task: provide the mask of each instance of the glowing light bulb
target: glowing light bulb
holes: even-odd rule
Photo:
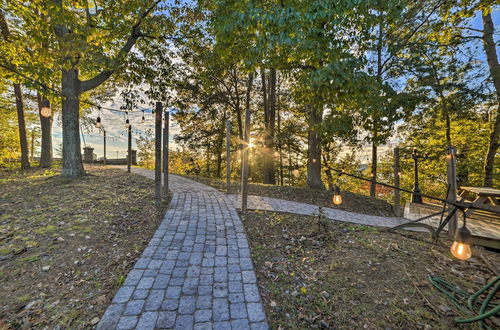
[[[471,234],[469,230],[464,226],[459,229],[456,235],[455,240],[452,245],[450,249],[451,254],[458,259],[463,260],[467,260],[472,256],[472,252],[470,244],[471,238]]]
[[[96,126],[96,128],[100,128],[102,127],[101,118],[98,116],[96,120],[95,128]]]
[[[300,175],[300,171],[298,169],[294,169],[292,172],[292,173],[295,177],[299,177]]]
[[[141,122],[144,123],[145,123],[145,118],[143,114]]]
[[[125,127],[128,128],[130,127],[130,123],[128,117],[126,120]]]
[[[332,200],[332,201],[334,205],[339,205],[343,202],[341,194],[340,189],[339,187],[335,185],[334,190],[334,194]]]
[[[462,243],[460,242],[454,241],[452,245],[450,250],[453,256],[461,260],[465,260],[469,259],[472,255],[472,253],[471,248],[469,244]]]
[[[40,110],[40,114],[44,117],[49,117],[51,116],[51,112],[50,103],[47,99],[43,99],[42,102],[41,108]]]

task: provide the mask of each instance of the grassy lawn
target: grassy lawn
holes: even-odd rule
[[[427,278],[431,274],[439,275],[450,282],[456,283],[463,289],[476,291],[495,275],[482,260],[481,254],[493,264],[500,265],[500,255],[475,248],[474,255],[467,263],[452,259],[448,249],[450,241],[442,240],[448,247],[433,246],[420,240],[429,238],[423,233],[405,233],[406,236],[381,231],[377,228],[325,220],[320,221],[317,217],[258,211],[248,213],[243,219],[249,241],[268,318],[273,329],[337,328],[342,329],[427,329],[478,328],[470,325],[459,327],[452,320],[458,313],[457,308],[432,286]]]
[[[379,199],[352,193],[347,191],[342,191],[343,203],[337,206],[332,203],[333,192],[316,190],[306,187],[270,185],[255,183],[249,183],[249,194],[287,200],[333,208],[337,208],[342,210],[359,213],[381,216],[394,216],[394,212],[391,205],[385,201]],[[214,187],[226,193],[226,182],[218,179],[190,176],[185,177]],[[241,183],[232,181],[230,188],[230,193],[237,194],[241,191]]]
[[[133,264],[140,254],[161,221],[161,212],[155,209],[153,200],[154,186],[151,180],[135,174],[128,174],[122,170],[94,167],[86,169],[89,175],[78,179],[68,179],[55,176],[58,171],[33,170],[26,172],[0,170],[0,283],[2,290],[0,297],[0,328],[87,328],[97,322]]]

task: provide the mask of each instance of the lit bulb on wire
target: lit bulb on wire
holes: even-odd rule
[[[141,122],[144,123],[145,123],[144,109],[143,111],[142,109],[142,118]]]
[[[96,122],[95,127],[97,128],[101,128],[102,126],[101,119],[99,115],[96,120]]]
[[[472,255],[471,244],[472,239],[470,230],[466,227],[465,216],[465,211],[464,214],[464,222],[462,227],[458,230],[456,234],[455,239],[450,249],[451,254],[456,258],[461,260],[465,260],[469,259]]]
[[[334,193],[332,199],[333,204],[338,205],[342,204],[342,199],[341,192],[339,186],[335,185],[334,188]]]
[[[51,112],[50,103],[48,99],[44,98],[43,98],[41,103],[41,107],[40,112],[41,116],[45,117],[49,117],[51,116]]]

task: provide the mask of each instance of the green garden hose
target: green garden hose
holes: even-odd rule
[[[439,277],[429,276],[429,280],[436,288],[447,296],[454,304],[460,310],[468,317],[459,317],[455,318],[455,322],[460,323],[464,323],[481,322],[481,327],[484,329],[492,329],[486,324],[485,320],[490,317],[500,313],[500,303],[494,299],[500,288],[500,276],[495,277],[492,281],[473,294],[471,295],[465,292],[456,286],[449,283]],[[484,299],[480,299],[479,297],[487,292],[489,289],[489,292]],[[466,306],[463,304],[466,300]]]

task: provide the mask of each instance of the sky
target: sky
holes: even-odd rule
[[[102,110],[101,117],[102,123],[107,133],[107,158],[122,158],[126,157],[127,149],[127,134],[125,126],[125,114]],[[142,111],[129,112],[129,118],[133,131],[132,148],[137,149],[135,140],[139,135],[144,134],[147,129],[154,130],[154,116],[149,109],[145,111],[146,123],[141,123]],[[103,136],[97,128],[93,128],[91,132],[84,132],[81,142],[82,148],[86,145],[94,148],[94,152],[98,158],[103,157]],[[54,121],[53,134],[54,157],[60,157],[57,150],[62,143],[62,129],[61,125],[60,114],[57,114]],[[179,133],[180,129],[177,123],[171,119],[170,122],[170,146],[175,149],[177,146],[174,140],[174,136]],[[122,102],[122,97],[118,93],[112,100],[101,105],[107,107],[119,109]],[[498,38],[500,30],[500,10],[492,12],[492,16],[496,30],[496,40],[498,45]],[[397,140],[391,140],[389,143],[379,148],[380,155],[390,151],[397,144]],[[368,145],[360,153],[360,159],[364,162],[369,162],[371,149]],[[482,29],[482,23],[481,16],[477,15],[472,22],[472,27],[476,29]],[[482,47],[477,49],[477,57],[486,64],[486,59]],[[90,115],[94,120],[98,115],[98,110],[94,109]],[[497,51],[500,56],[500,47],[497,47]]]

